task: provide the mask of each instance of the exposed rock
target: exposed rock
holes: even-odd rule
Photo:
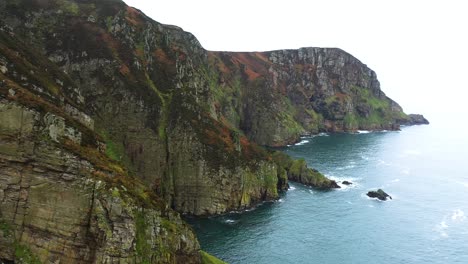
[[[282,50],[267,52],[236,53],[230,52],[209,52],[210,63],[218,70],[218,80],[224,94],[213,99],[220,105],[216,109],[216,115],[228,120],[247,134],[249,138],[261,145],[282,146],[297,141],[301,135],[322,132],[332,132],[364,130],[399,130],[399,120],[407,118],[400,106],[384,94],[374,71],[343,50],[330,48],[302,48],[298,50]],[[227,101],[226,97],[235,99]],[[239,99],[236,94],[242,95]]]
[[[102,263],[111,261],[133,263],[139,263],[158,258],[158,263],[182,262],[197,263],[200,258],[198,253],[199,245],[193,233],[174,211],[157,207],[157,200],[150,201],[152,196],[145,197],[145,189],[128,183],[131,179],[118,180],[118,175],[100,169],[92,158],[93,153],[83,156],[55,143],[57,139],[36,137],[39,131],[47,128],[40,126],[41,113],[29,110],[22,106],[2,99],[0,103],[0,188],[0,223],[2,230],[0,236],[0,258],[19,261],[19,251],[27,254],[28,258],[40,260],[44,263],[54,263],[58,261],[65,263]]]
[[[288,179],[292,181],[298,182],[308,186],[326,190],[336,188],[341,188],[335,181],[327,178],[321,173],[314,169],[308,168],[305,159],[293,160],[287,155],[281,152],[273,152],[273,158],[279,166],[280,168],[285,170],[287,174]]]
[[[388,198],[392,199],[393,198],[381,189],[376,190],[378,191],[369,191],[366,195],[372,198],[377,198],[377,199],[385,201]]]
[[[423,115],[417,114],[409,114],[408,117],[408,119],[402,121],[401,124],[404,125],[416,125],[429,124],[429,122]]]
[[[4,84],[0,92],[0,262],[11,263],[95,263],[200,263],[199,244],[193,232],[177,213],[167,207],[163,201],[137,179],[132,177],[118,164],[112,161],[103,153],[99,151],[101,137],[80,122],[80,111],[77,107],[74,115],[69,115],[64,106],[59,103],[58,96],[40,96],[29,90],[32,84],[24,81],[20,85],[14,76],[0,75]],[[6,53],[4,36],[0,33],[0,54]],[[29,70],[30,64],[13,64],[15,69]],[[47,73],[42,78],[50,78]]]
[[[342,180],[342,184],[347,185],[352,185],[352,182],[346,181],[347,180],[343,181]]]

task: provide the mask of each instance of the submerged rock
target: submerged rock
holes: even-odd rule
[[[381,189],[376,190],[378,191],[369,191],[366,195],[372,198],[377,198],[377,199],[385,201],[388,198],[392,199],[392,197],[384,191]]]

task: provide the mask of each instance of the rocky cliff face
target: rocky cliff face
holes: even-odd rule
[[[18,40],[14,38],[14,34],[3,29],[0,33],[0,61],[2,68],[0,77],[0,261],[12,261],[19,263],[200,263],[199,244],[194,234],[184,221],[138,179],[129,175],[121,165],[109,159],[105,154],[105,145],[99,135],[94,132],[95,121],[85,113],[80,95],[74,92],[74,88],[67,76],[40,54],[34,54]]]
[[[268,157],[268,153],[250,143],[244,135],[229,124],[210,115],[211,97],[209,82],[213,74],[210,70],[207,53],[193,36],[177,27],[162,25],[148,18],[139,11],[129,7],[120,1],[61,1],[5,1],[1,7],[3,22],[16,36],[45,56],[68,75],[75,88],[65,93],[75,94],[84,106],[85,111],[95,122],[95,129],[103,138],[107,146],[108,155],[128,168],[130,174],[138,176],[157,194],[163,197],[171,207],[181,212],[200,215],[218,213],[245,208],[265,199],[273,199],[278,196],[276,166]]]
[[[398,104],[386,96],[380,88],[375,72],[349,54],[339,49],[319,48],[302,48],[298,50],[281,50],[269,52],[236,53],[228,52],[209,52],[211,66],[218,73],[217,83],[221,88],[222,93],[215,96],[216,114],[243,130],[249,138],[261,145],[281,146],[298,140],[299,136],[321,132],[355,131],[359,129],[374,130],[392,130],[399,129],[399,124],[409,119]]]

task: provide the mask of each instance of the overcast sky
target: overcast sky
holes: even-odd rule
[[[276,0],[265,1],[245,0],[228,1],[202,0],[197,1],[181,0],[124,0],[128,5],[136,7],[155,20],[162,23],[176,25],[195,35],[205,49],[212,50],[245,51],[259,51],[305,47],[338,47],[350,53],[376,71],[383,91],[402,106],[407,113],[421,113],[430,118],[438,114],[468,113],[467,87],[468,67],[468,1],[460,0],[423,1],[413,0],[356,0],[311,0],[307,1],[291,0],[284,1]]]

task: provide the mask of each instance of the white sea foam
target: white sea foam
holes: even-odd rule
[[[295,144],[295,146],[298,146],[303,145],[310,142],[308,141],[310,140],[301,140],[301,141]]]
[[[329,134],[322,132],[317,135],[318,136],[329,136]]]
[[[336,170],[344,170],[351,169],[357,166],[353,165],[355,164],[351,164],[341,167],[337,167]]]
[[[400,172],[406,175],[409,175],[410,173],[411,172],[407,169],[405,169]]]
[[[440,236],[444,238],[448,237],[448,233],[446,231],[447,228],[449,227],[445,221],[444,219],[443,221],[442,221],[437,225],[436,226],[434,229],[437,233],[439,233]]]
[[[338,167],[337,170],[342,170],[351,169],[355,167],[356,167],[356,162],[354,161],[349,161],[347,165],[342,167]]]
[[[439,226],[441,226],[439,227],[446,229],[444,228],[448,228],[448,226],[445,221],[442,221]]]
[[[394,183],[401,181],[399,180],[401,179],[396,178],[398,179],[394,179],[389,182]]]
[[[315,193],[311,190],[308,191],[312,194],[313,194]]]
[[[278,202],[284,202],[284,200],[283,199],[279,199]]]
[[[365,130],[358,130],[357,133],[360,134],[366,134],[371,133],[371,131]]]
[[[294,186],[290,185],[288,189],[290,191],[292,191],[296,189]]]
[[[464,213],[461,209],[457,209],[453,211],[451,217],[452,221],[459,222],[463,221],[467,218],[466,217]]]
[[[455,209],[457,210],[454,210],[450,213],[444,216],[441,222],[437,224],[435,228],[434,229],[440,236],[445,238],[449,236],[448,234],[449,226],[460,224],[462,222],[466,220],[466,217],[464,212],[460,209]]]
[[[337,183],[341,188],[337,190],[347,190],[351,188],[355,188],[359,186],[359,185],[358,181],[362,178],[350,177],[341,177],[325,175],[328,178],[337,182]],[[351,184],[349,185],[344,184],[341,182],[346,181],[351,182]]]
[[[225,223],[232,224],[236,222],[236,221],[231,219],[227,219],[226,218]]]

